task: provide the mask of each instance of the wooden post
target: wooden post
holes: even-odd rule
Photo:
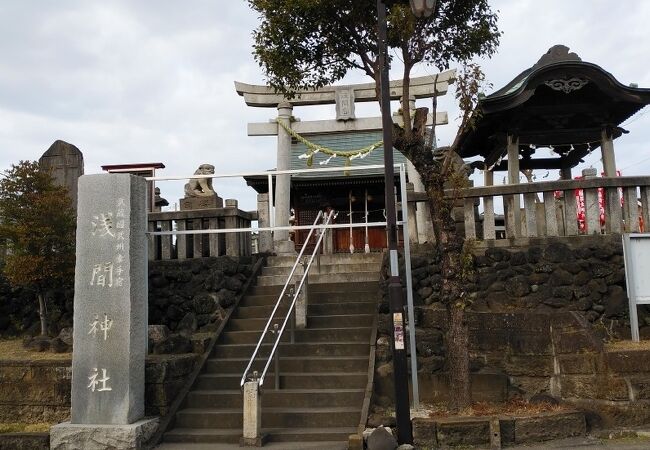
[[[496,239],[494,215],[494,200],[492,196],[485,196],[483,199],[484,208],[483,229],[483,239]],[[486,170],[484,172],[484,182],[485,186],[493,186],[494,175],[492,171]]]
[[[603,164],[603,169],[605,177],[616,177],[616,165],[615,156],[612,137],[611,130],[605,127],[601,132],[601,152]]]
[[[519,141],[518,136],[508,135],[507,140],[508,170],[508,183],[512,185],[519,184],[519,174],[520,170],[519,161]],[[512,216],[513,224],[512,232],[513,230],[514,235],[508,237],[521,237],[521,212],[519,195],[513,195],[510,201],[509,199],[507,205],[512,206],[512,210],[507,213]]]

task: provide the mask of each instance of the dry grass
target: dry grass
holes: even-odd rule
[[[543,402],[537,403],[531,403],[523,399],[513,399],[505,403],[498,403],[478,402],[457,414],[450,412],[445,406],[430,406],[429,417],[470,417],[495,416],[504,415],[511,416],[534,415],[549,412],[559,412],[568,410],[566,407]]]
[[[650,350],[650,340],[642,340],[639,342],[634,342],[630,340],[622,340],[618,341],[611,341],[605,344],[605,350],[608,351],[636,350]]]
[[[21,339],[4,339],[0,341],[0,359],[5,360],[65,360],[71,358],[71,353],[52,353],[48,351],[44,352],[34,352],[24,348]]]
[[[47,432],[53,424],[47,423],[37,423],[33,424],[17,423],[0,423],[0,433],[9,433],[32,432]]]

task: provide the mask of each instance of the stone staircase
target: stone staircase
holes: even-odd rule
[[[262,428],[272,442],[322,442],[325,448],[330,444],[346,442],[349,435],[357,431],[367,383],[369,349],[379,287],[378,283],[382,254],[343,255],[322,255],[319,267],[314,263],[309,278],[308,325],[306,329],[296,330],[294,343],[290,342],[289,330],[285,330],[280,347],[279,391],[275,389],[274,363],[270,366],[262,390]],[[283,257],[270,257],[257,282],[233,314],[204,369],[176,415],[174,427],[164,434],[164,442],[218,442],[237,443],[242,433],[242,395],[240,379],[287,277],[295,258]],[[264,344],[260,354],[267,357],[272,345]],[[266,358],[261,358],[253,368],[260,372]],[[279,316],[284,319],[285,306]]]

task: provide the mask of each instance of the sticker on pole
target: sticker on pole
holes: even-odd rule
[[[395,350],[404,350],[405,346],[404,345],[404,336],[403,317],[403,313],[393,313],[394,338]]]

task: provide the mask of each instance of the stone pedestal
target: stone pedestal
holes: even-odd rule
[[[212,209],[219,208],[223,208],[223,199],[216,195],[212,196],[192,197],[186,197],[179,200],[180,208],[181,211],[189,210]]]
[[[111,448],[123,450],[137,450],[142,449],[144,444],[153,436],[158,426],[158,418],[153,419],[146,419],[127,425],[93,425],[73,424],[66,422],[53,426],[50,430],[50,450],[103,450]]]
[[[269,436],[261,433],[261,394],[259,391],[259,381],[249,381],[244,384],[243,393],[243,435],[240,440],[240,446],[259,447],[263,446]]]

